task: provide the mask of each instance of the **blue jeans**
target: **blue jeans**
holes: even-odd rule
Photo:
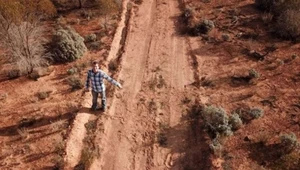
[[[100,92],[96,92],[92,90],[92,98],[93,96],[92,103],[92,109],[96,109],[98,104],[97,101],[99,94],[100,93],[101,93],[102,101],[102,108],[106,108],[106,96],[105,91]]]

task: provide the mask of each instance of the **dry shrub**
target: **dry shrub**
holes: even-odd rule
[[[36,96],[41,100],[43,100],[49,97],[51,92],[53,91],[40,91],[36,93]]]
[[[263,116],[265,111],[260,108],[252,108],[246,107],[244,108],[240,108],[236,109],[231,113],[235,114],[234,113],[238,114],[241,119],[244,123],[248,123],[252,121],[253,119],[257,119]]]
[[[298,0],[272,0],[274,1],[272,5],[273,5],[271,10],[272,10],[273,13],[277,16],[278,16],[285,11],[290,10],[296,10],[296,11],[300,9],[300,1]]]
[[[118,60],[116,59],[114,59],[110,61],[108,65],[109,71],[112,72],[117,71],[118,67]]]
[[[34,68],[32,72],[29,76],[29,78],[36,80],[38,80],[38,78],[48,75],[54,70],[46,67],[37,67],[35,68]]]
[[[268,12],[264,13],[261,17],[262,21],[266,24],[270,23],[273,19],[273,17],[274,17],[272,13]]]
[[[259,8],[265,11],[270,11],[273,5],[274,0],[255,0],[255,5]]]
[[[139,5],[142,4],[143,0],[134,0],[134,4],[135,3]]]
[[[286,10],[279,16],[276,22],[276,31],[280,36],[284,38],[293,39],[300,36],[300,10]]]
[[[8,79],[14,79],[20,77],[20,70],[18,69],[12,69],[8,71],[7,74]]]
[[[235,58],[233,57],[238,57],[240,55],[240,51],[241,51],[239,46],[228,44],[227,45],[223,47],[225,51],[229,54],[230,57]]]
[[[34,68],[43,66],[47,65],[47,58],[50,56],[46,52],[44,45],[46,42],[46,40],[42,38],[44,33],[44,28],[36,23],[23,22],[19,24],[15,24],[13,23],[7,24],[6,20],[0,15],[0,23],[4,24],[7,29],[0,28],[1,41],[5,48],[7,48],[8,52],[12,59],[12,60],[16,65],[21,75],[24,74],[31,74]]]
[[[8,95],[9,94],[5,92],[1,92],[0,90],[0,101],[5,101],[7,99]]]
[[[275,29],[274,29],[277,34],[278,35],[283,38],[296,40],[300,35],[300,1],[298,0],[256,0],[255,2],[257,6],[261,9],[265,11],[270,12],[274,15],[275,23]],[[264,19],[268,20],[273,18],[274,17],[270,15]]]
[[[290,153],[282,156],[277,160],[273,161],[270,166],[270,169],[275,170],[295,170],[299,168],[300,166],[300,151],[294,151]]]
[[[298,143],[297,136],[293,133],[289,133],[291,134],[282,134],[280,137],[280,141],[281,141],[280,143],[282,150],[281,149],[282,154],[286,154],[290,153],[294,150],[299,146],[299,141]]]
[[[44,46],[46,43],[46,39],[42,38],[45,32],[44,27],[40,23],[41,19],[46,18],[52,16],[56,14],[56,10],[54,6],[50,0],[12,0],[8,1],[0,0],[0,41],[7,51],[9,56],[11,57],[11,62],[18,66],[19,74],[30,74],[35,67],[43,66],[47,63],[46,59],[48,56],[45,50]]]
[[[221,144],[218,138],[214,138],[216,139],[213,139],[211,143],[210,142],[209,146],[211,150],[215,156],[220,157],[222,156],[222,153],[224,149],[223,145]]]
[[[98,39],[97,38],[96,34],[89,34],[84,37],[86,43],[87,42],[94,42]]]
[[[72,90],[82,89],[84,87],[84,83],[79,77],[75,76],[72,76],[67,79],[67,83],[71,86]]]
[[[95,0],[95,5],[100,9],[100,13],[103,15],[107,15],[115,12],[118,12],[121,7],[119,2],[114,0]]]

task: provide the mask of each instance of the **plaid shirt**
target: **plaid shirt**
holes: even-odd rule
[[[87,74],[86,88],[89,88],[91,82],[91,84],[92,90],[96,92],[100,92],[105,91],[105,84],[103,83],[103,79],[105,79],[107,80],[116,86],[118,86],[120,85],[117,81],[113,79],[104,72],[105,71],[99,70],[95,73],[94,74],[93,70],[89,70]]]

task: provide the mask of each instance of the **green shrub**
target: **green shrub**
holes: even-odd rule
[[[213,106],[208,106],[204,108],[202,112],[202,116],[205,122],[209,127],[211,129],[222,135],[228,136],[232,135],[231,127],[229,123],[229,119],[224,109]]]
[[[193,35],[195,35],[206,34],[212,30],[215,26],[214,22],[211,20],[209,20],[205,19],[194,27],[192,28],[191,33]]]
[[[0,90],[0,101],[3,101],[7,99],[8,95],[8,93],[2,92]]]
[[[110,61],[108,65],[109,71],[112,72],[117,70],[118,68],[118,60],[116,59],[114,59]]]
[[[67,70],[67,72],[68,75],[73,75],[77,73],[78,73],[78,69],[74,67],[73,67]]]
[[[75,169],[80,170],[78,169],[82,170],[89,169],[89,168],[91,165],[94,158],[97,157],[97,150],[96,150],[92,148],[86,147],[84,148],[83,149],[81,155],[80,163],[77,165]],[[79,169],[78,166],[78,165],[81,165]]]
[[[97,38],[96,34],[90,34],[86,36],[85,36],[84,40],[85,38],[85,42],[94,42],[98,39]]]
[[[53,51],[52,50],[53,58],[54,60],[60,62],[68,62],[73,61],[81,57],[87,50],[87,49],[84,43],[84,39],[73,29],[69,27],[65,28],[59,28],[53,37],[51,46]]]
[[[86,123],[85,123],[84,127],[85,125],[85,127],[88,131],[92,131],[96,129],[97,127],[97,121],[93,120],[95,121],[89,121]]]
[[[90,50],[99,50],[100,48],[102,43],[100,42],[102,41],[95,41],[88,44],[89,51]]]
[[[52,72],[52,70],[46,67],[36,67],[36,69],[35,67],[30,75],[29,73],[29,78],[33,79],[34,80],[38,80],[38,78],[48,75]]]
[[[220,157],[222,155],[223,147],[222,145],[216,137],[215,139],[213,139],[211,144],[209,144],[209,146],[211,150],[215,156],[219,156]]]
[[[243,123],[240,117],[237,113],[232,113],[234,114],[230,115],[229,121],[230,125],[231,123],[232,129],[236,130],[240,128],[243,124]]]
[[[260,76],[260,74],[254,69],[250,69],[249,72],[249,77],[252,78],[259,78]]]
[[[13,70],[9,70],[7,73],[7,77],[10,79],[14,79],[17,78],[21,76],[20,70],[16,69],[11,69]]]
[[[49,97],[50,92],[40,91],[42,92],[38,92],[37,95],[37,97],[41,100],[43,100]]]
[[[264,112],[262,109],[258,108],[252,108],[254,109],[250,109],[249,112],[248,112],[251,117],[257,119],[263,116]]]
[[[297,138],[295,134],[293,133],[289,133],[291,134],[284,134],[280,136],[280,140],[281,142],[280,144],[282,148],[282,154],[287,154],[296,149],[299,144],[297,140]]]

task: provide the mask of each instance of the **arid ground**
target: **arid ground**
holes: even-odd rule
[[[209,1],[189,0],[124,0],[121,16],[111,20],[111,30],[101,40],[103,48],[86,52],[79,60],[64,64],[57,64],[49,66],[51,73],[35,81],[24,76],[12,80],[6,79],[3,73],[0,78],[0,169],[61,169],[122,170],[218,170],[298,169],[300,165],[300,154],[298,149],[285,154],[276,152],[276,147],[280,141],[280,135],[293,133],[300,138],[300,44],[277,38],[268,31],[269,27],[262,18],[265,14],[256,8],[253,0],[213,0]],[[257,119],[247,121],[230,136],[221,138],[222,149],[216,151],[211,148],[212,138],[199,114],[205,106],[214,106],[223,108],[229,116],[237,109],[258,108],[263,110],[263,115]],[[83,82],[93,59],[100,60],[102,69],[122,84],[123,88],[118,90],[107,82],[108,109],[104,113],[100,111],[91,112],[91,94],[78,90],[72,90],[66,81],[70,75],[66,71],[71,68],[80,68],[76,74]],[[199,17],[215,21],[215,26],[207,35],[192,36],[184,31],[185,25],[182,14],[187,7],[194,9]],[[73,27],[83,36],[97,31],[101,17],[83,20],[84,24],[73,23]],[[76,20],[77,15],[71,11],[65,16],[68,21]],[[247,77],[250,70],[260,75],[249,81]],[[268,54],[258,59],[244,50],[260,54]],[[48,93],[47,98],[40,97],[41,92]],[[5,65],[2,65],[0,71],[5,70]]]

